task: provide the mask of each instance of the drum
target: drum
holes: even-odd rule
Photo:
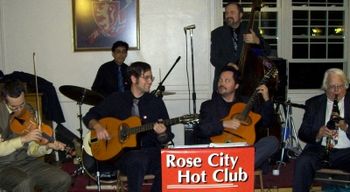
[[[83,143],[82,164],[84,169],[88,176],[92,178],[93,180],[97,181],[97,170],[99,170],[100,174],[100,182],[103,183],[114,183],[117,181],[118,173],[117,169],[113,165],[114,161],[113,160],[101,161],[96,160],[93,156],[91,151],[90,144],[90,140],[91,136],[89,131],[85,136],[83,142]]]

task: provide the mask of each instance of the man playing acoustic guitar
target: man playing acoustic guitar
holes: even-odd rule
[[[174,134],[171,131],[170,127],[166,127],[162,122],[162,119],[168,119],[168,113],[164,103],[161,98],[158,98],[149,93],[154,77],[152,76],[151,67],[149,64],[142,62],[135,62],[130,65],[128,69],[128,74],[131,85],[131,90],[122,93],[116,92],[109,96],[97,106],[93,107],[89,111],[84,117],[84,122],[90,130],[96,134],[97,143],[102,143],[101,147],[107,146],[106,155],[108,152],[108,145],[112,144],[111,149],[122,148],[124,144],[131,142],[126,135],[131,134],[119,129],[119,127],[132,124],[132,116],[138,116],[142,125],[150,123],[152,129],[136,134],[137,149],[133,149],[125,148],[121,153],[115,154],[114,166],[128,177],[128,192],[141,192],[143,180],[145,174],[154,174],[155,178],[152,187],[152,192],[161,192],[160,161],[160,150],[163,145],[166,144],[174,138]],[[111,117],[123,121],[120,125],[116,125],[112,128],[103,125],[102,118]],[[121,141],[124,136],[125,142]],[[119,136],[114,135],[118,132]],[[103,157],[103,152],[101,156],[101,160]]]
[[[244,120],[239,120],[239,116],[236,117],[235,114],[243,115],[245,109],[234,111],[235,107],[242,105],[243,102],[246,103],[248,99],[237,95],[236,91],[239,87],[239,82],[240,74],[238,70],[231,66],[225,66],[220,73],[218,83],[218,91],[213,94],[212,99],[202,103],[200,110],[200,123],[195,132],[199,139],[203,139],[202,142],[206,143],[211,142],[215,143],[220,142],[246,142],[249,144],[253,144],[255,148],[255,168],[259,168],[269,157],[277,151],[279,146],[278,141],[274,136],[268,136],[261,139],[254,144],[255,141],[255,127],[253,122],[255,118],[259,127],[265,127],[270,125],[273,112],[273,104],[269,98],[268,88],[264,85],[260,85],[257,89],[256,93],[257,95],[261,94],[264,101],[259,106],[255,105],[252,107],[254,111],[260,113],[258,114],[254,113],[255,117],[250,113],[248,118],[252,118],[252,122],[245,124]],[[222,140],[218,139],[225,134],[228,134]],[[248,101],[252,104],[252,98]],[[259,122],[260,116],[263,116]]]

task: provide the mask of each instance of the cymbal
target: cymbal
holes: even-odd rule
[[[88,89],[76,86],[70,85],[64,85],[59,88],[59,89],[62,94],[71,99],[78,102],[79,103],[81,103],[89,105],[96,105],[101,102],[104,98],[101,94],[98,93]]]

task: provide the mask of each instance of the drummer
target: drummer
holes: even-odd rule
[[[128,52],[129,46],[126,42],[120,41],[116,41],[113,45],[111,49],[112,55],[114,59],[101,65],[98,71],[94,82],[92,86],[92,90],[97,92],[103,95],[103,96],[107,96],[114,92],[123,92],[130,89],[130,86],[127,80],[127,67],[129,66],[124,63]]]
[[[121,93],[116,92],[107,97],[98,105],[90,109],[83,119],[86,126],[90,129],[95,129],[98,140],[112,140],[111,143],[113,143],[113,139],[119,138],[111,138],[110,135],[98,120],[105,117],[114,117],[120,120],[124,120],[132,116],[140,116],[142,124],[149,123],[154,123],[152,130],[137,134],[137,149],[125,151],[116,159],[114,164],[117,169],[127,176],[128,180],[128,191],[142,191],[142,185],[145,174],[153,174],[155,177],[152,187],[152,192],[161,192],[160,150],[163,145],[166,144],[174,138],[174,135],[171,131],[170,127],[166,127],[160,119],[168,119],[168,113],[163,100],[149,93],[154,77],[152,76],[151,67],[149,64],[142,62],[136,62],[131,64],[128,69],[129,79],[131,83],[131,90]]]

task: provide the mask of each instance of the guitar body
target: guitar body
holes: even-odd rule
[[[220,143],[241,142],[246,142],[250,145],[253,145],[255,141],[256,137],[255,128],[255,124],[260,120],[261,116],[261,115],[258,114],[250,111],[246,116],[242,115],[241,112],[245,110],[244,109],[246,105],[243,103],[235,103],[231,108],[229,114],[222,120],[239,119],[241,123],[241,124],[239,128],[235,130],[230,128],[224,128],[224,132],[220,135],[211,137],[211,141],[214,143]]]
[[[110,117],[104,118],[99,121],[102,125],[106,129],[110,136],[110,140],[97,140],[95,129],[91,131],[90,145],[92,154],[95,159],[102,161],[110,159],[116,156],[125,148],[136,147],[137,143],[136,134],[123,135],[123,129],[127,129],[131,127],[136,127],[141,125],[141,121],[139,118],[134,116],[135,117],[130,117],[124,120],[119,120],[115,118]]]

